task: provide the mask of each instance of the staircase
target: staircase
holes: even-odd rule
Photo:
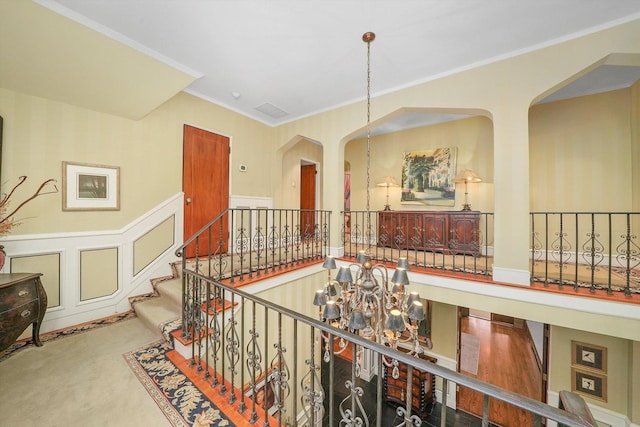
[[[135,313],[149,329],[155,332],[159,337],[168,341],[175,350],[186,359],[192,358],[193,352],[190,341],[184,341],[180,336],[179,332],[182,328],[182,285],[181,262],[171,263],[172,275],[151,280],[154,292],[130,298],[130,302]],[[239,309],[237,302],[233,306],[230,301],[225,301],[224,305],[217,304],[216,309],[218,313],[224,312],[224,321],[228,322],[231,315],[229,308]]]
[[[171,333],[180,328],[181,324],[182,284],[182,278],[180,270],[180,263],[176,262],[171,264],[172,275],[150,280],[154,291],[149,294],[141,295],[130,298],[130,302],[133,309],[136,314],[150,330],[156,332],[159,338],[164,338],[171,343],[175,347]]]

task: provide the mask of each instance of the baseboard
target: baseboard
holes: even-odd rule
[[[496,282],[530,286],[530,272],[527,270],[514,269],[492,266],[493,276],[493,280]]]

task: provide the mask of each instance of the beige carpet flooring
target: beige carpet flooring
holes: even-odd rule
[[[99,427],[167,426],[171,425],[125,362],[123,353],[143,346],[157,339],[157,334],[147,328],[140,319],[134,318],[83,333],[76,334],[46,343],[43,347],[30,346],[14,354],[0,363],[0,426],[7,427]]]

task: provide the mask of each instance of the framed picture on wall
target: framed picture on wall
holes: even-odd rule
[[[83,210],[87,211],[94,210],[120,210],[119,179],[120,167],[67,162],[63,162],[62,180],[63,206],[63,211]]]
[[[587,371],[576,368],[571,368],[572,386],[572,391],[582,395],[607,402],[607,376],[595,372]]]
[[[580,368],[587,369],[603,373],[607,373],[607,349],[604,347],[580,342],[576,341],[572,341],[572,365]]]
[[[453,181],[456,174],[456,165],[457,147],[444,147],[431,150],[404,152],[401,175],[402,183],[401,204],[421,205],[454,206],[455,202],[455,185]]]

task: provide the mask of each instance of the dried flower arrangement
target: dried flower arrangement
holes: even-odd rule
[[[9,203],[12,196],[18,187],[19,187],[27,180],[27,176],[19,176],[19,182],[7,193],[3,193],[0,199],[0,236],[8,234],[14,226],[21,224],[14,220],[14,215],[25,205],[36,198],[43,195],[57,193],[58,189],[56,185],[57,181],[54,179],[48,179],[41,183],[35,192],[29,197],[20,203],[17,207],[12,210],[9,209]],[[44,191],[44,189],[53,186],[53,190]]]

